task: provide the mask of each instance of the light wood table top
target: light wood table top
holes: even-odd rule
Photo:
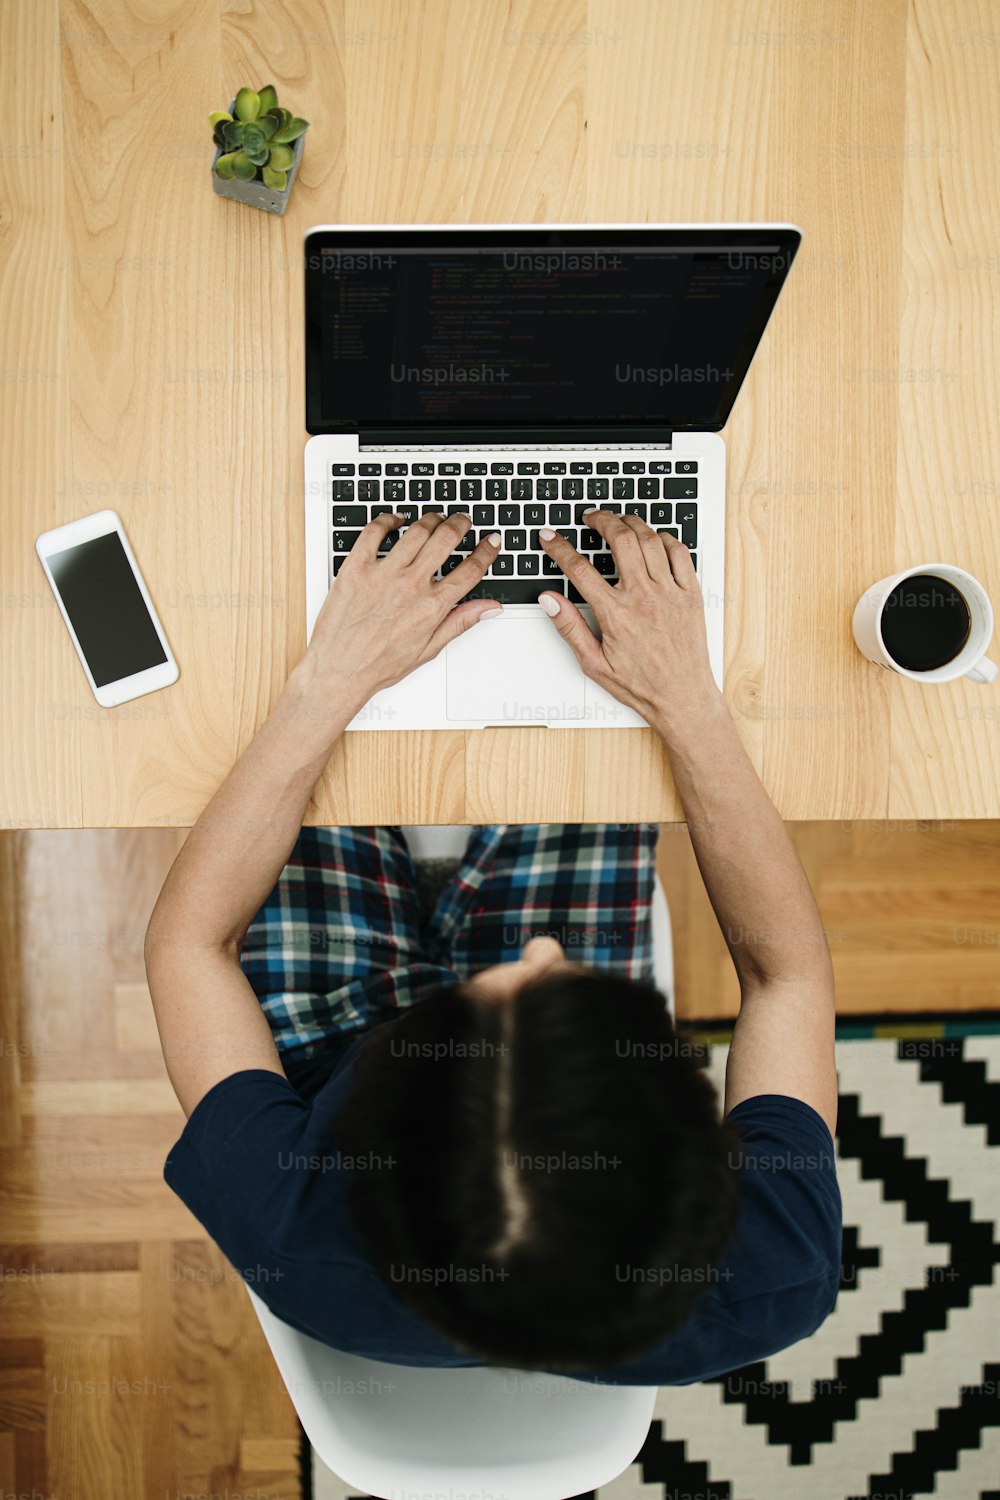
[[[1000,225],[995,116],[1000,30],[975,0],[832,4],[737,7],[727,0],[454,6],[442,0],[222,10],[211,2],[67,5],[8,6],[0,27],[5,116],[0,167],[3,347],[0,827],[191,826],[265,717],[304,647],[302,237],[320,222],[794,221],[804,242],[728,426],[725,691],[749,754],[786,819],[1000,818],[1000,684],[919,685],[868,664],[852,642],[851,610],[866,586],[904,566],[947,560],[975,573],[1000,608],[1000,425],[997,421]],[[307,821],[333,824],[678,820],[682,815],[664,751],[651,731],[510,729],[348,735],[338,744]],[[112,711],[97,708],[33,551],[37,533],[107,505],[120,512],[182,671],[175,686]],[[288,212],[283,220],[212,194],[207,116],[241,85],[268,82],[312,124]]]

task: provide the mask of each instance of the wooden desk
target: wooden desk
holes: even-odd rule
[[[868,584],[902,566],[947,559],[975,573],[1000,609],[997,332],[1000,212],[994,140],[998,31],[975,0],[939,5],[820,0],[807,23],[791,0],[747,8],[721,1],[576,5],[373,3],[230,11],[204,0],[177,7],[65,6],[50,1],[10,12],[3,53],[3,488],[0,825],[33,827],[192,824],[268,711],[304,646],[302,473],[303,423],[301,243],[314,222],[793,220],[805,242],[728,427],[726,695],[767,790],[786,819],[1000,818],[1000,685],[918,686],[867,664],[851,640],[852,605]],[[337,748],[308,821],[319,823],[676,820],[682,815],[662,749],[649,731],[560,731],[518,727],[484,732],[349,735]],[[113,711],[97,709],[32,549],[38,532],[108,504],[121,513],[182,670],[176,686]],[[207,117],[242,84],[273,80],[284,100],[313,122],[288,214],[283,220],[212,195]]]

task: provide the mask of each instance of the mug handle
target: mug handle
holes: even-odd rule
[[[989,684],[995,681],[1000,673],[1000,667],[984,656],[980,661],[963,675],[970,680],[985,684]]]

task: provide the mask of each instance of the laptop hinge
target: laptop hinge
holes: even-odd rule
[[[595,440],[595,427],[591,425],[584,429],[550,429],[543,435],[535,430],[480,431],[460,433],[430,433],[426,428],[382,430],[358,433],[359,448],[370,450],[387,450],[420,447],[438,450],[521,449],[553,450],[600,449],[643,449],[670,450],[674,431],[668,428],[658,430],[617,428],[603,440]]]

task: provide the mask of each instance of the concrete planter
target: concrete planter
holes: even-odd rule
[[[223,152],[217,148],[211,167],[213,189],[216,194],[250,205],[268,212],[283,215],[286,211],[305,142],[305,134],[292,141],[293,161],[288,170],[285,190],[280,192],[269,188],[259,179],[243,181],[238,179],[224,180],[217,176],[214,169],[216,163]],[[230,114],[234,113],[235,99],[228,106]]]

